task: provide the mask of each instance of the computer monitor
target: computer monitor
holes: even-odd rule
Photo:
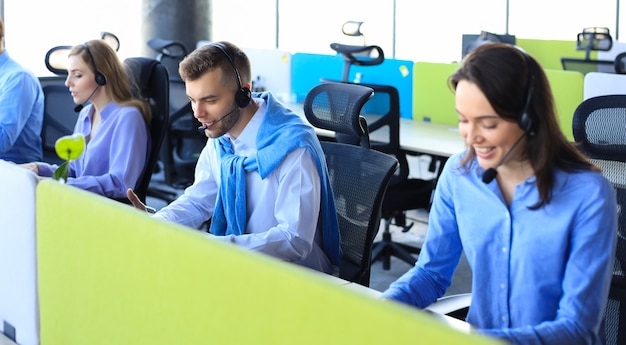
[[[482,44],[489,42],[498,42],[507,43],[512,45],[516,45],[516,40],[515,35],[505,34],[497,34],[490,32],[482,30],[480,34],[462,34],[462,59],[466,55],[472,50],[476,47]]]
[[[561,60],[563,70],[576,71],[580,72],[584,75],[590,72],[594,72],[615,73],[615,64],[613,60],[596,60],[590,59],[570,58],[562,57]]]

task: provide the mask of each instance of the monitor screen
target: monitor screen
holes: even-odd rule
[[[516,45],[516,40],[515,35],[505,34],[497,34],[490,32],[484,31],[479,34],[462,34],[462,58],[473,49],[478,46],[487,42],[498,42],[507,43],[512,45]]]
[[[615,73],[615,68],[613,60],[597,60],[574,58],[567,58],[563,57],[561,59],[563,70],[568,70],[581,72],[582,74],[586,74],[589,72],[594,72]]]

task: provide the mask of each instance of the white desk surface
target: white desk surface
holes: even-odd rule
[[[320,274],[324,280],[325,278],[332,283],[346,288],[357,293],[363,294],[373,298],[378,299],[382,293],[382,292],[364,286],[357,283],[351,282],[335,276],[326,274]],[[422,312],[426,312],[455,330],[465,333],[470,333],[471,327],[468,323],[450,316],[430,310],[422,310]]]
[[[448,157],[465,149],[465,143],[463,138],[458,132],[458,128],[452,126],[414,120],[405,118],[400,118],[400,142],[401,148],[409,152],[419,154],[427,154],[442,157]],[[297,114],[305,118],[303,106],[300,102],[299,104],[287,104],[286,106]],[[383,131],[376,131],[370,134],[370,139],[375,140],[385,140]],[[327,130],[315,129],[319,136],[334,137],[334,133]],[[367,115],[365,119],[375,118],[376,115]]]
[[[410,119],[401,118],[400,123],[400,140],[401,148],[409,152],[429,154],[444,157],[448,157],[465,149],[465,140],[459,133],[457,127],[453,127],[446,125],[427,122],[422,122]],[[372,139],[376,139],[375,132],[371,136]]]
[[[425,310],[422,312],[428,312],[432,316],[444,323],[448,326],[458,331],[465,333],[470,333],[471,327],[468,323],[450,316],[429,310]],[[381,292],[364,286],[357,283],[347,282],[349,283],[341,285],[349,289],[359,293],[365,294],[375,298],[379,298],[382,293]]]
[[[0,345],[17,345],[17,344],[8,338],[1,332],[0,333]]]

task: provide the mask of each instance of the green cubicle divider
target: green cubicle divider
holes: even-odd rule
[[[540,63],[544,69],[549,69],[562,70],[561,57],[576,58],[580,58],[581,59],[585,57],[585,52],[576,50],[576,41],[572,40],[548,40],[530,39],[516,38],[516,45],[522,48]],[[590,54],[590,59],[597,59],[597,52],[593,50]]]
[[[454,105],[454,95],[447,83],[448,76],[458,67],[458,63],[444,63],[416,62],[414,66],[413,83],[413,121],[427,121],[454,126],[459,122]],[[583,99],[583,86],[584,76],[579,72],[556,69],[545,69],[546,74],[554,96],[556,109],[562,131],[569,140],[573,141],[572,122],[573,112]]]
[[[360,344],[400,343],[491,344],[492,340],[476,334],[466,334],[456,331],[426,313],[392,302],[383,301],[347,288],[319,273],[257,253],[243,250],[230,244],[214,241],[197,231],[154,219],[130,207],[82,190],[49,180],[40,182],[37,191],[37,239],[41,342],[46,345],[103,344]]]
[[[584,81],[584,77],[582,73],[574,71],[555,70],[547,69],[545,71],[552,90],[555,102],[555,106],[560,127],[563,133],[570,141],[574,141],[572,126],[573,114],[577,106],[583,101]]]
[[[458,125],[458,117],[455,111],[454,102],[454,95],[447,83],[449,75],[453,73],[458,67],[459,63],[444,63],[422,62],[416,62],[413,66],[413,120],[418,121],[424,121],[444,124],[454,126]]]
[[[573,141],[572,127],[571,123],[574,111],[583,99],[583,85],[584,77],[582,73],[574,71],[564,71],[561,61],[561,57],[583,59],[585,56],[585,51],[576,50],[576,40],[550,40],[528,39],[518,38],[515,43],[538,61],[545,70],[552,89],[555,101],[555,105],[562,132],[571,141]],[[590,59],[597,59],[597,52],[593,50],[590,54]]]

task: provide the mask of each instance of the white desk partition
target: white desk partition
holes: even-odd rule
[[[621,52],[626,52],[626,43],[623,42],[613,41],[613,44],[611,50],[607,51],[597,51],[597,55],[598,59],[603,60],[614,60],[618,54],[623,53]]]
[[[34,173],[8,162],[0,160],[0,331],[20,345],[39,344],[39,325],[37,283],[35,212],[35,194],[37,183],[37,178]]]
[[[596,72],[588,72],[584,78],[584,82],[583,99],[585,100],[592,97],[603,95],[626,94],[626,74],[620,74]]]

